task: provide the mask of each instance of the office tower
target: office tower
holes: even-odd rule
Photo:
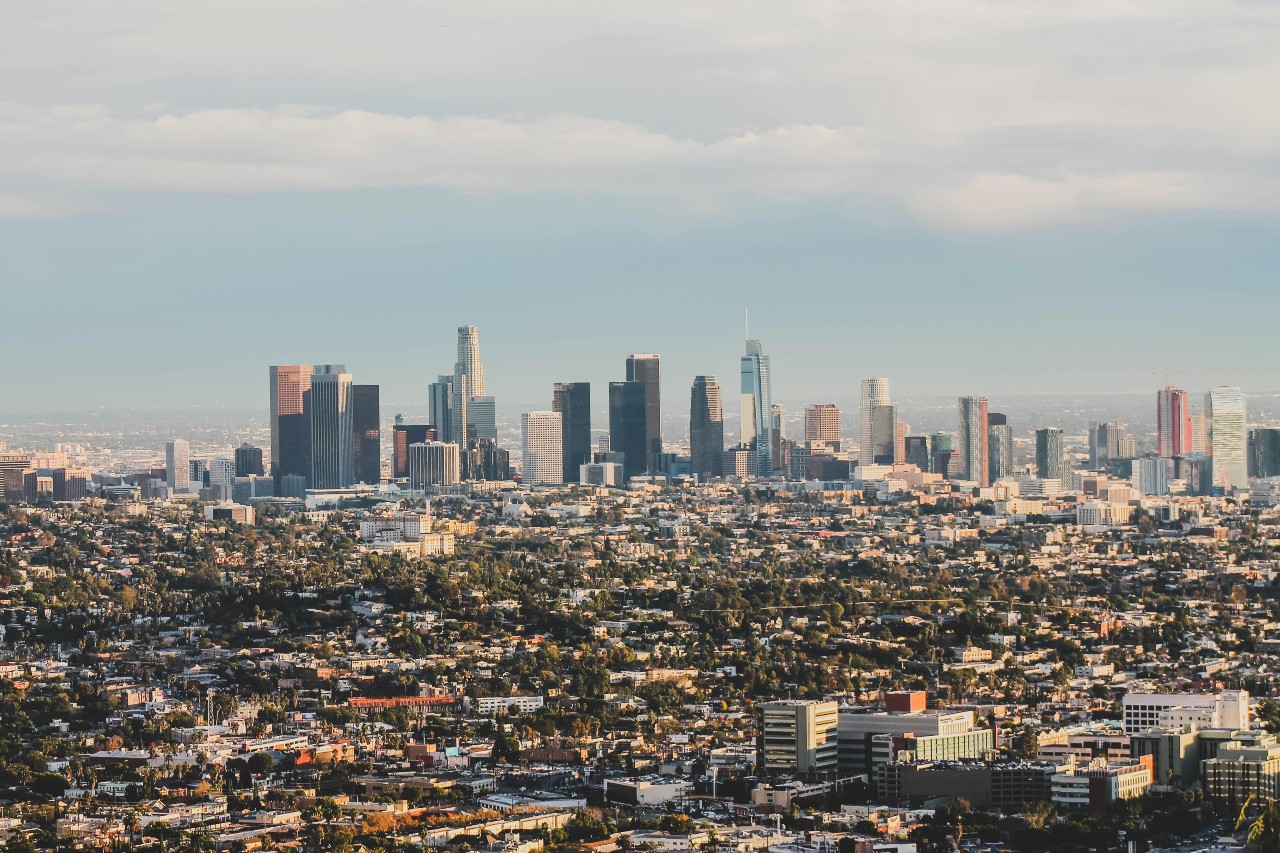
[[[1006,415],[1002,413],[990,412],[988,416],[989,476],[993,482],[1002,478],[1012,476],[1013,472],[1013,437],[1011,428],[1008,424]]]
[[[246,442],[241,444],[234,452],[235,476],[239,477],[252,476],[262,476],[266,473],[264,467],[263,454],[261,449]]]
[[[190,491],[190,447],[188,441],[181,439],[172,439],[166,443],[166,482],[170,490],[176,493],[185,493]]]
[[[656,456],[663,451],[660,396],[660,356],[656,354],[633,354],[628,357],[626,364],[626,378],[628,382],[643,383],[645,398],[645,437],[646,457],[643,463],[646,470],[655,471]]]
[[[1103,470],[1111,460],[1129,458],[1134,455],[1134,443],[1127,435],[1125,428],[1121,423],[1114,421],[1094,422],[1090,428],[1090,467],[1097,472]]]
[[[311,470],[310,452],[311,428],[305,405],[306,396],[310,390],[313,365],[280,365],[269,367],[270,422],[271,440],[270,455],[271,467],[270,474],[274,478],[290,475],[310,476]]]
[[[1055,480],[1061,482],[1065,491],[1070,484],[1067,472],[1062,430],[1058,428],[1041,428],[1036,430],[1036,459],[1037,477],[1043,480]]]
[[[465,449],[472,441],[496,438],[496,427],[492,414],[494,407],[492,398],[486,398],[484,370],[480,356],[478,327],[474,325],[458,327],[457,359],[452,380],[450,403],[450,426],[447,437]]]
[[[1171,464],[1166,457],[1147,457],[1133,460],[1131,481],[1134,488],[1141,495],[1161,496],[1169,493],[1168,471]]]
[[[1188,393],[1183,389],[1167,386],[1157,392],[1157,455],[1166,458],[1185,455],[1192,452],[1192,427]]]
[[[756,476],[767,477],[773,473],[773,448],[770,358],[763,354],[761,342],[753,339],[746,342],[746,352],[740,361],[741,397],[741,444],[753,452],[750,473]]]
[[[434,426],[423,424],[405,424],[398,421],[393,427],[392,479],[401,479],[408,476],[408,448],[414,444],[425,443],[437,440],[437,432]]]
[[[494,396],[472,396],[468,402],[468,432],[469,440],[481,442],[497,440],[496,415],[496,402]]]
[[[988,406],[986,397],[968,396],[959,398],[958,403],[959,422],[958,429],[958,444],[960,479],[977,483],[981,487],[990,486],[989,467],[989,452],[987,422]]]
[[[904,456],[906,463],[917,466],[923,472],[929,472],[931,468],[931,440],[929,435],[911,435],[904,437]]]
[[[762,716],[760,754],[762,766],[768,771],[798,774],[832,772],[836,770],[838,759],[838,729],[839,705],[833,701],[795,700],[790,699],[763,703],[761,707]]]
[[[308,489],[345,489],[354,483],[354,440],[352,393],[352,375],[341,365],[316,365],[314,369],[306,404],[311,424],[311,466]]]
[[[527,485],[558,485],[564,483],[564,469],[562,435],[562,417],[560,412],[527,412],[521,415],[523,460],[522,467],[522,484]]]
[[[452,433],[453,419],[454,377],[450,375],[440,375],[435,383],[430,384],[428,392],[429,398],[429,420],[436,430],[436,439],[447,442],[453,441],[454,437]]]
[[[407,470],[408,485],[410,489],[419,490],[435,486],[450,486],[458,484],[461,478],[460,450],[458,444],[433,441],[413,444],[408,445]]]
[[[865,462],[860,461],[860,465],[870,464],[881,465],[892,465],[898,463],[898,430],[897,407],[891,404],[872,406],[871,435],[871,458]]]
[[[1208,428],[1205,414],[1201,412],[1192,412],[1190,417],[1192,434],[1191,443],[1191,453],[1208,453]]]
[[[1230,386],[1220,386],[1213,389],[1206,395],[1205,408],[1208,452],[1210,459],[1212,487],[1228,490],[1247,487],[1248,481],[1245,453],[1246,441],[1246,404],[1242,389]]]
[[[489,481],[504,481],[511,479],[510,466],[510,455],[508,451],[498,446],[496,440],[474,441],[463,456],[463,473],[467,478]]]
[[[623,454],[624,475],[628,479],[644,473],[647,469],[648,461],[646,433],[647,429],[646,396],[646,386],[644,382],[628,381],[609,383],[609,444],[612,452]]]
[[[724,430],[721,389],[715,376],[703,375],[695,377],[691,387],[690,408],[690,471],[702,481],[723,475]]]
[[[2,451],[0,455],[0,498],[11,500],[21,500],[24,492],[23,473],[29,469],[32,460],[29,454],[15,451]]]
[[[1248,473],[1250,478],[1268,478],[1280,476],[1280,428],[1257,428],[1249,430]]]
[[[585,382],[554,383],[552,411],[562,414],[563,476],[566,483],[579,482],[580,467],[591,462],[591,412],[590,383]]]
[[[380,401],[380,390],[378,385],[358,384],[352,386],[352,407],[354,470],[355,481],[366,484],[375,485],[381,482]]]
[[[455,376],[467,376],[469,381],[469,396],[478,397],[486,395],[486,388],[484,370],[480,355],[478,327],[474,325],[458,327],[457,360],[455,367]]]
[[[840,432],[840,411],[833,403],[809,405],[805,410],[805,443],[811,447],[817,444],[823,444],[836,451],[840,450],[841,437]]]
[[[875,407],[890,404],[889,380],[885,378],[872,378],[860,380],[859,429],[859,465],[874,464],[873,412]]]

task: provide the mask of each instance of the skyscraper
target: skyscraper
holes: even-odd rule
[[[1124,425],[1116,421],[1103,421],[1091,424],[1089,435],[1090,439],[1090,466],[1096,471],[1103,471],[1111,460],[1130,458],[1135,454],[1133,441],[1128,436]]]
[[[992,481],[1011,476],[1013,472],[1013,437],[1011,428],[1008,424],[1006,415],[989,411],[988,420],[989,475]]]
[[[263,476],[265,472],[262,449],[248,443],[242,443],[234,452],[235,476],[239,477],[252,476]]]
[[[691,473],[698,476],[700,481],[723,475],[724,432],[721,389],[715,376],[702,375],[695,377],[691,389],[690,422]]]
[[[460,457],[459,448],[456,443],[430,441],[410,444],[407,451],[406,475],[410,489],[421,490],[433,486],[450,486],[460,483]]]
[[[1250,428],[1248,436],[1248,473],[1251,478],[1267,478],[1280,476],[1280,428]]]
[[[352,375],[341,365],[316,365],[313,372],[307,403],[311,424],[311,468],[308,487],[312,489],[329,489],[346,488],[354,483],[354,439],[352,392]]]
[[[378,385],[352,385],[352,407],[354,470],[355,482],[375,485],[381,482],[380,403],[380,390]]]
[[[860,383],[859,436],[859,465],[873,464],[874,456],[874,446],[872,424],[874,407],[890,404],[889,380],[885,378],[862,379]]]
[[[436,428],[436,439],[447,442],[454,441],[452,430],[453,425],[454,377],[450,375],[440,375],[435,383],[430,384],[428,392],[430,424]]]
[[[1056,428],[1041,428],[1036,430],[1036,459],[1037,475],[1040,479],[1057,481],[1063,484],[1064,490],[1068,485],[1062,429]]]
[[[908,464],[916,465],[922,472],[928,472],[932,470],[932,463],[931,456],[932,452],[930,435],[910,435],[904,437],[904,453],[905,459]]]
[[[414,444],[424,443],[436,440],[436,430],[434,426],[423,424],[406,424],[399,422],[401,416],[397,416],[397,422],[393,427],[392,479],[400,479],[408,476],[408,469],[409,447]]]
[[[958,398],[958,442],[959,464],[961,475],[959,479],[975,482],[981,487],[990,486],[988,431],[987,427],[988,405],[986,397],[969,396]]]
[[[1192,451],[1192,425],[1188,393],[1183,389],[1167,386],[1157,392],[1157,455],[1166,458],[1186,455]]]
[[[484,438],[496,438],[496,429],[492,424],[493,418],[489,416],[495,407],[491,398],[481,401],[474,424],[472,408],[479,398],[486,398],[484,369],[480,356],[478,327],[474,325],[458,327],[457,360],[455,364],[450,410],[451,424],[448,437],[465,449],[472,441],[482,440],[479,433],[485,433]]]
[[[633,354],[628,357],[626,364],[626,377],[628,382],[636,382],[644,384],[645,410],[645,437],[646,457],[643,463],[645,470],[656,471],[656,456],[663,452],[660,393],[660,356],[656,354]]]
[[[562,435],[562,417],[560,412],[529,412],[522,415],[523,485],[557,485],[564,483],[564,469]]]
[[[191,490],[190,473],[190,449],[189,442],[183,439],[172,439],[166,443],[166,483],[171,490],[176,493],[186,493]]]
[[[773,469],[773,452],[770,362],[769,357],[763,354],[761,342],[752,338],[746,342],[746,351],[740,362],[741,394],[741,444],[752,451],[752,462],[749,466],[751,474],[764,477],[771,476]]]
[[[313,365],[279,365],[269,367],[269,381],[271,445],[270,449],[271,475],[276,479],[287,475],[310,476],[310,422],[305,406],[306,395],[310,390]]]
[[[1244,394],[1240,388],[1231,386],[1220,386],[1213,389],[1206,395],[1205,410],[1208,437],[1207,442],[1210,461],[1212,487],[1227,490],[1248,487],[1246,453],[1246,406]]]
[[[898,463],[898,428],[897,407],[891,404],[884,404],[872,407],[871,437],[872,441],[872,454],[869,464],[882,465],[892,465]]]
[[[624,454],[623,459],[624,476],[628,479],[644,473],[647,468],[647,446],[646,387],[644,382],[627,381],[609,383],[609,444],[612,452]]]
[[[591,412],[590,384],[585,381],[554,384],[552,410],[562,415],[563,478],[566,483],[579,482],[580,466],[591,462]]]
[[[809,405],[805,410],[805,443],[811,447],[818,444],[822,444],[838,451],[840,447],[840,411],[833,403]]]

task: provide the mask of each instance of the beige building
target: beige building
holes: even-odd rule
[[[775,772],[814,773],[834,771],[837,766],[837,735],[839,711],[837,703],[805,700],[782,700],[762,704],[761,762],[764,769]]]

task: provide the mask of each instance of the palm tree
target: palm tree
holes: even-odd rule
[[[1248,816],[1251,807],[1257,799],[1256,795],[1250,795],[1243,804],[1235,827],[1236,834],[1247,826],[1247,851],[1272,851],[1280,848],[1280,802],[1268,799],[1251,822]]]

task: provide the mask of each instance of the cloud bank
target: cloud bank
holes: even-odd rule
[[[1280,6],[1195,0],[1001,3],[982,0],[764,3],[547,4],[331,2],[172,4],[126,0],[109,5],[49,0],[14,12],[0,40],[0,82],[13,99],[0,105],[0,218],[68,215],[109,205],[119,194],[296,192],[415,187],[474,193],[567,193],[667,199],[697,209],[769,199],[827,198],[903,212],[936,229],[998,231],[1160,211],[1280,209],[1280,109]]]

